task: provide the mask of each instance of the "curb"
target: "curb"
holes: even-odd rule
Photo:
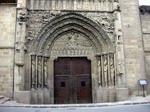
[[[104,107],[111,106],[126,105],[137,105],[146,104],[150,104],[150,102],[134,102],[132,103],[113,103],[107,104],[103,103],[99,104],[95,103],[96,104],[72,104],[66,105],[68,104],[58,105],[53,104],[51,105],[20,105],[22,104],[16,105],[7,105],[9,104],[5,105],[5,104],[0,105],[0,107],[19,107],[34,108],[73,108],[82,107],[80,108],[85,107]]]

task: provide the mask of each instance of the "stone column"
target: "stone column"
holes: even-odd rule
[[[116,60],[117,64],[116,62],[117,66],[116,64],[117,69],[116,73],[117,83],[116,88],[117,86],[116,91],[116,100],[120,101],[125,100],[127,100],[129,95],[127,86],[125,85],[127,84],[126,80],[125,65],[124,49],[124,42],[123,38],[122,29],[121,13],[119,4],[118,0],[116,0],[114,3],[114,11],[115,27],[115,36],[116,44],[115,42],[116,46]]]
[[[37,56],[37,87],[41,89],[43,84],[43,80],[42,67],[42,56]]]
[[[31,69],[30,67],[31,71],[31,76],[29,80],[30,80],[31,84],[31,89],[35,89],[36,85],[36,55],[31,55]]]
[[[24,60],[25,56],[24,58],[25,48],[26,48],[25,45],[26,28],[26,13],[27,13],[26,9],[17,9],[17,16],[16,31],[16,36],[15,51],[15,65],[16,63],[15,68],[15,90],[19,90],[21,83],[21,81],[24,76]]]
[[[126,78],[125,75],[125,69],[124,62],[125,64],[124,54],[124,50],[123,41],[122,32],[121,19],[120,12],[119,10],[115,10],[114,14],[115,22],[115,36],[116,40],[115,38],[116,42],[116,53],[117,69],[117,86],[120,87],[124,87],[122,88],[126,87],[126,83],[125,78]]]
[[[102,69],[101,60],[101,56],[97,56],[97,69],[98,81],[98,85],[101,86],[102,86]]]
[[[48,57],[43,57],[43,87],[46,88],[48,87]]]
[[[30,96],[29,92],[21,91],[24,90],[24,84],[25,78],[24,80],[25,74],[25,65],[24,67],[25,59],[25,54],[26,48],[25,44],[26,30],[26,21],[27,17],[26,19],[27,12],[26,8],[18,8],[17,10],[17,14],[16,29],[16,33],[15,50],[15,60],[14,77],[14,97],[17,101],[22,102],[29,103],[30,99],[29,101]],[[25,98],[27,99],[24,99]]]

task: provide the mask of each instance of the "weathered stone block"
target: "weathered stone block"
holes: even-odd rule
[[[117,88],[116,91],[116,97],[117,101],[123,101],[128,99],[129,95],[129,93],[128,88]]]
[[[46,104],[50,104],[51,103],[50,96],[50,91],[46,89],[44,89],[43,92],[43,100],[44,102],[42,103]]]
[[[109,102],[115,102],[116,100],[116,88],[114,86],[113,88],[109,88]]]
[[[43,90],[37,90],[37,104],[43,104]]]
[[[36,90],[31,90],[30,92],[31,98],[30,103],[32,104],[36,104],[38,102],[37,98],[38,94]]]
[[[115,87],[113,88],[99,88],[97,91],[97,103],[108,102],[115,102],[116,100],[116,91]]]
[[[97,103],[101,103],[105,100],[107,99],[104,99],[103,95],[104,97],[104,89],[102,88],[98,88],[97,91]],[[108,99],[108,96],[107,97]]]
[[[22,103],[29,104],[30,102],[30,92],[28,91],[15,91],[14,94],[14,98],[17,102]]]

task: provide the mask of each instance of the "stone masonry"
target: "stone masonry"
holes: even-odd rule
[[[150,18],[150,7],[148,6],[141,6],[140,9],[141,20],[143,39],[144,52],[145,56],[144,54],[145,58],[145,66],[146,74],[146,78],[148,81],[149,83],[150,81],[150,67],[149,69],[150,63],[150,20],[149,22]],[[150,85],[148,85],[147,88],[147,94],[150,94]]]
[[[142,78],[145,78],[144,58],[144,53],[142,40],[142,36],[140,18],[139,13],[138,0],[130,0],[132,1],[124,0],[120,0],[122,15],[122,28],[124,44],[125,58],[125,71],[127,84],[127,88],[128,86],[130,91],[129,94],[130,95],[138,95],[138,90],[139,92],[138,85],[138,80]]]
[[[16,5],[1,5],[0,3],[0,43],[1,41],[0,48],[0,94],[4,95],[8,97],[12,97],[13,85],[13,70],[14,52],[14,46],[15,34],[15,30],[16,12]]]

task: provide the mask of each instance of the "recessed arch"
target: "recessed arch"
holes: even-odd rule
[[[89,35],[84,33],[84,32],[79,31],[76,29],[69,29],[69,30],[61,32],[61,33],[58,34],[60,35],[56,35],[58,36],[54,39],[53,40],[50,44],[49,41],[49,40],[46,42],[42,49],[43,49],[42,55],[43,54],[47,55],[46,54],[50,55],[51,51],[52,48],[55,42],[56,41],[64,35],[68,34],[69,33],[77,33],[81,35],[88,40],[89,40],[90,43],[93,47],[94,52],[99,51],[97,50],[103,51],[101,50],[102,46],[99,46],[99,48],[96,48],[96,45],[97,43],[91,40],[93,39],[89,38]]]
[[[60,35],[65,32],[71,31],[72,30],[80,32],[86,35],[93,44],[95,48],[96,49],[97,49],[96,53],[106,52],[110,52],[113,51],[113,46],[111,41],[109,37],[103,29],[97,24],[91,20],[79,14],[75,13],[70,13],[62,15],[61,15],[52,20],[39,32],[38,37],[35,38],[32,43],[30,48],[30,52],[33,52],[37,54],[43,54],[43,52],[51,48],[51,45],[56,39]],[[45,53],[44,54],[48,54],[46,53]],[[49,46],[46,46],[47,45]]]
[[[99,86],[104,87],[115,86],[116,79],[115,62],[114,63],[115,55],[113,43],[107,34],[101,27],[100,25],[89,19],[80,14],[74,13],[68,13],[66,14],[57,16],[44,26],[32,42],[29,48],[29,56],[31,55],[30,59],[31,67],[29,68],[31,72],[31,88],[35,89],[40,88],[45,88],[49,91],[46,92],[51,95],[52,102],[53,104],[54,96],[54,61],[60,58],[71,58],[69,59],[76,58],[84,58],[88,59],[91,63],[90,64],[91,70],[90,72],[91,76],[92,88],[92,92],[91,96],[93,100],[92,102],[96,102],[97,96],[97,90]],[[72,47],[65,46],[68,42],[68,46],[72,41],[74,41],[76,45]],[[89,46],[84,46],[86,41],[87,42]],[[81,42],[84,44],[78,44],[76,43],[80,43]],[[62,41],[62,44],[58,43]],[[74,39],[77,37],[77,40]]]

